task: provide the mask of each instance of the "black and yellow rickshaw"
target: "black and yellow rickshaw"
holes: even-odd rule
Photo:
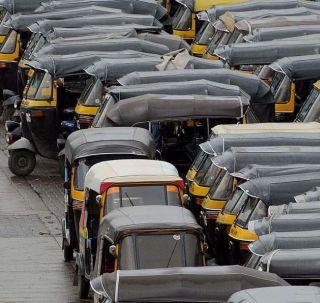
[[[259,74],[259,78],[266,80],[270,83],[271,90],[276,104],[276,112],[294,116],[304,103],[313,87],[313,83],[320,79],[320,73],[319,69],[320,65],[320,55],[316,55],[289,57],[283,58],[263,68]],[[312,106],[312,103],[307,106]]]
[[[204,266],[204,240],[201,227],[197,223],[191,212],[182,207],[167,205],[164,196],[160,195],[164,200],[148,198],[147,205],[140,201],[140,206],[132,206],[136,200],[129,203],[130,196],[126,199],[128,203],[119,209],[119,206],[101,218],[96,218],[96,214],[100,211],[99,203],[93,199],[91,208],[86,211],[88,218],[83,224],[80,234],[79,252],[76,259],[79,280],[78,284],[80,298],[86,298],[89,290],[89,281],[95,274],[99,275],[105,272],[113,272],[118,269],[138,269],[164,267]],[[152,256],[146,250],[149,246],[157,251],[157,259]],[[86,201],[91,199],[90,197],[86,197]],[[135,256],[138,252],[140,256]],[[127,186],[126,190],[131,189]]]
[[[141,128],[124,128],[110,129],[108,128],[80,130],[73,133],[68,137],[63,153],[65,156],[65,213],[65,217],[62,223],[62,248],[64,251],[64,257],[65,261],[70,261],[73,256],[73,250],[78,248],[80,215],[84,200],[84,181],[86,173],[93,165],[102,161],[120,159],[153,159],[155,156],[155,144],[151,135],[148,131]]]
[[[66,120],[72,120],[74,108],[78,97],[82,91],[88,76],[84,71],[92,58],[84,56],[73,57],[69,65],[67,64],[55,65],[56,62],[53,56],[43,56],[35,61],[29,63],[34,72],[25,89],[25,95],[21,105],[22,134],[22,138],[15,142],[9,146],[9,166],[12,171],[19,175],[26,175],[31,173],[35,166],[35,154],[39,154],[44,157],[56,159],[59,150],[63,145],[65,138],[71,130],[67,129],[62,129],[60,123]],[[104,63],[105,71],[112,71],[112,76],[123,76],[116,73],[121,71],[120,66],[136,68],[137,64],[141,68],[145,68],[154,69],[161,60],[152,56],[139,58],[105,59]],[[102,46],[102,50],[105,45],[98,40],[94,45],[97,45],[97,49]],[[64,75],[64,79],[59,79],[60,75]],[[62,58],[58,56],[58,61]],[[62,59],[60,62],[65,63]],[[69,77],[65,76],[68,73]]]
[[[289,174],[257,178],[246,182],[238,186],[238,190],[242,196],[244,195],[242,207],[231,227],[229,233],[229,243],[230,261],[232,264],[239,263],[244,264],[248,256],[248,244],[258,239],[257,234],[248,229],[249,221],[257,220],[267,216],[268,214],[268,205],[274,205],[288,203],[293,199],[294,195],[301,193],[318,184],[320,179],[319,174],[319,168],[315,167],[313,172],[305,173],[303,166],[298,174]]]
[[[241,12],[252,11],[269,10],[288,9],[297,7],[298,2],[292,1],[280,2],[272,1],[246,1],[243,3],[227,5],[218,5],[215,7],[208,9],[197,14],[197,18],[203,23],[199,31],[196,33],[195,40],[192,45],[192,50],[193,54],[201,56],[205,54],[208,46],[211,42],[217,46],[224,36],[224,32],[228,33],[227,29],[219,20],[218,22],[220,16],[227,12]],[[252,19],[254,17],[249,15],[247,16]],[[224,40],[228,40],[225,36]]]
[[[119,269],[111,273],[98,274],[90,281],[91,287],[94,293],[94,300],[101,303],[107,300],[111,303],[120,302],[133,302],[158,301],[159,297],[166,302],[188,301],[195,302],[226,302],[230,296],[241,289],[249,289],[263,287],[280,286],[287,285],[287,283],[274,274],[266,273],[262,273],[256,270],[239,266],[207,266],[205,267],[186,267],[124,270]],[[211,287],[225,280],[223,291],[217,287]],[[161,294],[158,293],[161,288]]]
[[[235,3],[243,2],[246,0],[174,0],[178,3],[178,7],[173,17],[172,24],[173,30],[173,34],[181,37],[189,41],[193,41],[194,38],[199,27],[198,21],[196,17],[197,13],[213,7],[216,5]]]
[[[226,190],[223,191],[213,190],[221,188],[229,190],[229,196],[223,206],[215,221],[214,240],[214,248],[220,263],[226,263],[230,262],[229,257],[226,253],[228,250],[228,235],[231,227],[235,220],[237,215],[242,207],[246,197],[241,191],[236,189],[236,186],[241,178],[241,176],[226,173],[225,170],[221,170],[220,176],[224,177],[223,179],[216,177],[217,183],[213,189],[208,198],[214,202],[215,200],[219,201],[219,195],[225,195]],[[247,165],[253,164],[260,165],[269,165],[277,159],[284,165],[290,165],[299,163],[312,164],[316,164],[317,154],[318,147],[305,146],[308,144],[308,140],[306,140],[300,135],[300,139],[304,146],[296,146],[296,143],[290,143],[295,146],[285,146],[286,141],[284,138],[283,141],[282,146],[266,147],[235,147],[214,159],[215,162],[219,162],[225,158],[224,164],[228,162],[229,155],[234,154],[236,158],[246,159]],[[286,137],[288,144],[293,141],[287,134]],[[220,179],[230,180],[229,183],[221,182]],[[264,174],[271,174],[269,169],[265,170]],[[293,138],[297,138],[297,134],[293,134]],[[306,137],[309,136],[313,137],[313,135],[304,134]],[[309,142],[314,142],[311,139]],[[231,159],[231,166],[233,161]],[[262,174],[260,171],[260,177]],[[230,186],[224,186],[226,184]]]

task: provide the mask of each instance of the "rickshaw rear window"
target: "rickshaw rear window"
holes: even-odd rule
[[[50,74],[43,71],[37,70],[28,84],[27,97],[27,98],[35,100],[48,100],[51,98],[52,90],[52,78]]]
[[[177,11],[173,17],[172,24],[173,29],[178,30],[187,30],[191,29],[192,21],[192,13],[190,9],[182,5],[179,5],[179,7]]]
[[[197,236],[190,233],[178,232],[173,234],[139,234],[125,237],[121,242],[120,253],[120,269],[138,269],[161,268],[195,266],[199,266],[203,265],[200,250],[200,244]]]
[[[232,193],[233,188],[233,184],[234,178],[226,171],[221,169],[221,173],[216,178],[216,179],[211,187],[209,194],[210,199],[214,200],[218,200],[225,201],[229,198]]]
[[[106,199],[105,208],[105,214],[115,209],[122,207],[136,206],[147,205],[158,205],[181,206],[182,204],[180,197],[178,187],[174,185],[135,185],[131,186],[112,187],[108,190]]]
[[[236,221],[237,225],[238,225],[242,227],[246,227],[247,226],[249,221],[251,220],[260,219],[262,214],[263,218],[266,214],[266,205],[257,198],[253,197],[249,197],[249,198],[239,214]]]

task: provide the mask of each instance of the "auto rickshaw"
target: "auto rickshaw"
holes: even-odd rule
[[[281,277],[287,281],[291,284],[296,285],[319,285],[319,273],[318,269],[320,248],[304,248],[302,247],[298,249],[279,249],[266,254],[263,256],[257,266],[261,271],[270,272],[274,273]],[[318,300],[317,296],[315,300]]]
[[[286,214],[305,213],[309,213],[320,212],[320,201],[311,201],[307,203],[303,203],[291,202],[289,204],[285,204],[274,206],[269,206],[268,211],[268,215],[269,217],[275,214]]]
[[[21,105],[22,137],[8,147],[10,155],[8,160],[9,166],[12,172],[18,175],[29,175],[33,170],[36,164],[35,157],[35,153],[45,157],[55,159],[59,151],[63,146],[65,139],[69,133],[73,131],[75,127],[63,129],[60,124],[64,120],[72,120],[74,114],[73,109],[76,104],[76,99],[81,93],[88,75],[84,71],[89,62],[92,58],[85,58],[80,56],[74,57],[68,64],[55,65],[56,61],[53,56],[42,56],[31,62],[29,64],[35,72],[29,81],[25,91],[25,95]],[[161,60],[152,56],[139,58],[105,59],[105,71],[112,72],[114,76],[119,75],[115,72],[121,72],[121,66],[129,66],[133,69],[144,68],[154,69]],[[98,40],[94,45],[98,47],[105,45]],[[79,72],[75,76],[71,72]],[[60,75],[65,78],[59,80]],[[65,77],[66,74],[72,75],[69,77]],[[111,40],[106,44],[110,45]],[[60,62],[66,63],[63,59]],[[62,58],[58,56],[58,61]],[[51,136],[47,137],[50,132]]]
[[[222,267],[214,266],[207,266],[205,267],[191,267],[169,268],[120,270],[110,273],[105,273],[90,281],[91,287],[98,302],[106,302],[105,300],[112,302],[144,302],[148,300],[157,301],[160,299],[166,302],[186,301],[199,302],[226,302],[230,295],[241,289],[287,285],[287,283],[273,274],[262,273],[258,271],[238,266],[226,266]],[[211,286],[220,283],[225,280],[223,291],[219,288]],[[116,299],[115,292],[118,288],[118,294]],[[161,294],[159,294],[159,286],[161,289]]]
[[[85,227],[80,233],[80,251],[77,257],[79,284],[79,293],[81,299],[87,297],[90,285],[89,280],[105,273],[110,273],[120,270],[149,269],[175,267],[196,267],[205,265],[204,252],[204,240],[201,227],[197,223],[191,212],[182,207],[165,205],[166,199],[162,192],[160,200],[150,191],[146,201],[147,205],[116,208],[105,216],[100,218],[101,222],[99,227],[99,219],[93,217],[101,211],[98,202],[93,198],[92,210],[87,212],[87,220],[83,222]],[[126,205],[130,205],[130,196],[128,196]],[[158,257],[152,256],[155,251]],[[90,191],[87,197],[90,201]],[[109,192],[113,196],[118,194]],[[134,198],[133,204],[138,201]]]
[[[276,112],[285,114],[290,117],[296,113],[307,98],[313,86],[314,82],[320,79],[320,74],[319,70],[320,64],[320,55],[316,55],[288,57],[276,61],[268,66],[263,67],[259,75],[260,78],[268,81],[276,104]]]
[[[65,261],[70,261],[73,257],[73,250],[78,249],[79,233],[79,221],[84,199],[84,179],[86,174],[90,167],[97,163],[108,160],[123,159],[153,159],[155,156],[155,144],[151,135],[148,131],[141,128],[124,128],[111,129],[107,128],[80,130],[73,133],[68,137],[63,153],[65,156],[65,181],[64,185],[65,189],[65,217],[62,223],[62,246]]]
[[[212,216],[217,215],[226,201],[233,188],[234,180],[230,175],[250,164],[259,164],[259,162],[250,162],[251,158],[242,158],[241,161],[234,157],[241,157],[241,152],[238,153],[237,149],[227,152],[222,157],[222,153],[233,147],[250,147],[273,146],[307,145],[319,146],[318,134],[305,134],[273,132],[268,132],[262,131],[258,133],[258,129],[256,134],[242,134],[240,138],[239,135],[221,135],[212,139],[210,144],[216,152],[212,157],[208,156],[201,164],[197,173],[189,188],[189,193],[196,208],[201,206],[204,213],[211,213]],[[221,157],[215,160],[220,155]],[[203,199],[206,197],[205,202]]]
[[[232,148],[233,152],[242,150],[242,158],[245,158],[253,164],[270,166],[270,163],[274,163],[274,161],[280,161],[285,165],[310,164],[317,164],[318,151],[318,147],[300,146],[275,146],[273,147],[250,147],[244,148],[238,147]],[[230,229],[243,205],[248,197],[241,189],[234,187],[233,189],[229,190],[232,194],[223,206],[214,223],[215,227],[213,239],[215,244],[214,249],[218,262],[224,264],[230,262],[229,256],[224,253],[228,251],[229,240],[228,236]],[[280,175],[283,174],[283,167],[275,168],[274,168],[276,176],[276,169]],[[266,171],[266,175],[270,177],[270,170],[269,167]],[[307,169],[310,171],[310,165],[309,168],[302,166],[300,170]],[[215,162],[219,162],[219,157],[215,158]],[[208,198],[214,200],[210,193]],[[226,151],[224,157],[230,152]],[[261,177],[262,173],[261,171],[259,176]],[[220,159],[223,159],[221,154]],[[240,153],[238,157],[240,159]],[[294,168],[293,171],[297,171]],[[306,161],[311,161],[307,163]]]
[[[270,40],[289,38],[302,36],[305,35],[320,34],[320,25],[298,25],[296,26],[271,27],[260,28],[254,29],[251,34],[244,36],[243,39],[246,42],[255,42],[272,41]]]
[[[274,101],[268,85],[261,79],[260,79],[255,75],[251,75],[240,72],[222,68],[222,69],[217,70],[213,73],[211,69],[189,70],[188,69],[182,70],[169,70],[158,72],[135,72],[118,79],[118,82],[122,85],[129,85],[167,82],[190,81],[203,79],[205,80],[238,86],[251,97],[250,101],[252,113],[247,115],[244,123],[263,122],[268,122],[272,120],[274,115]]]
[[[265,302],[266,297],[272,297],[272,302],[277,303],[283,302],[284,298],[289,302],[296,303],[302,302],[315,303],[319,301],[320,295],[319,287],[313,286],[286,286],[284,287],[262,288],[252,289],[241,291],[233,295],[229,298],[228,303],[250,303],[252,302],[261,303]],[[301,260],[304,258],[301,256]]]
[[[228,11],[233,12],[241,12],[259,10],[274,9],[272,10],[281,9],[288,9],[297,7],[298,1],[247,1],[239,4],[227,5],[218,5],[212,8],[203,11],[197,14],[197,18],[203,22],[202,26],[201,26],[199,31],[196,33],[195,40],[192,45],[192,50],[193,54],[201,56],[205,54],[207,47],[214,38],[216,44],[222,37],[223,33],[221,30],[219,34],[215,31],[215,24],[219,17]]]
[[[172,23],[173,29],[173,34],[181,37],[187,40],[192,41],[194,38],[199,25],[197,24],[196,13],[210,8],[216,5],[237,3],[246,1],[244,0],[194,0],[190,1],[186,0],[176,0],[178,7],[173,17]]]
[[[258,178],[246,182],[238,186],[245,196],[245,201],[232,226],[229,233],[229,245],[231,256],[231,262],[244,264],[248,256],[248,244],[258,239],[258,235],[254,231],[257,227],[253,229],[248,227],[250,221],[258,220],[268,215],[267,209],[269,205],[274,205],[291,202],[295,195],[304,192],[312,187],[320,184],[320,175],[318,169],[314,172],[304,173],[266,177]],[[274,230],[278,232],[283,230]],[[316,215],[314,214],[306,214],[309,215]],[[270,233],[273,230],[269,229]]]

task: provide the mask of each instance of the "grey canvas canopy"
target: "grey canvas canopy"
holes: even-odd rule
[[[197,14],[198,19],[201,20],[213,22],[219,18],[220,16],[229,11],[234,12],[240,12],[269,9],[288,9],[298,7],[298,0],[291,0],[287,1],[281,0],[283,1],[249,1],[244,3],[224,5],[218,5],[212,8],[206,10]]]
[[[272,251],[279,249],[289,249],[312,248],[320,248],[320,230],[311,230],[313,231],[285,232],[275,232],[268,234],[260,236],[258,240],[254,242],[249,244],[249,249],[254,255],[262,256]]]
[[[50,55],[46,56],[36,57],[31,61],[26,64],[34,69],[44,70],[49,73],[55,77],[59,77],[64,76],[69,74],[80,73],[85,73],[85,69],[93,63],[102,59],[114,60],[114,64],[118,63],[120,59],[121,60],[125,60],[137,58],[155,61],[156,63],[161,59],[152,55],[130,50],[125,51],[115,52],[107,52],[99,51],[95,52],[91,51],[76,53],[68,55]]]
[[[230,295],[242,289],[288,285],[285,281],[273,274],[261,272],[240,266],[235,265],[233,266],[218,266],[196,267],[165,268],[153,269],[131,270],[121,270],[111,273],[107,273],[91,281],[91,285],[94,291],[101,294],[104,298],[109,298],[111,302],[221,302],[225,302]],[[211,287],[218,284],[222,287]],[[140,286],[144,284],[143,291]]]
[[[76,52],[93,51],[112,51],[133,50],[147,53],[164,54],[170,50],[165,46],[151,42],[146,41],[136,38],[120,38],[116,40],[109,38],[102,38],[100,39],[90,39],[83,43],[79,40],[69,41],[65,43],[61,43],[49,44],[45,46],[38,51],[33,54],[34,57],[41,57],[45,55],[65,55],[72,54]]]
[[[320,165],[300,163],[295,164],[285,165],[263,165],[251,164],[236,172],[231,174],[233,177],[244,180],[249,180],[266,176],[275,176],[293,174],[305,172],[311,172],[320,170]],[[307,137],[309,135],[305,134]]]
[[[75,0],[71,1],[50,1],[42,3],[40,7],[37,8],[36,12],[46,12],[51,11],[57,9],[67,9],[75,7],[81,7],[91,5],[95,5],[105,7],[120,9],[122,12],[132,14],[140,14],[151,15],[160,20],[167,15],[165,8],[155,1],[151,0],[123,0],[119,1],[115,0]]]
[[[300,195],[298,195],[294,197],[296,202],[305,202],[316,201],[320,200],[320,187],[316,187]]]
[[[23,0],[1,0],[0,3],[0,7],[3,8],[11,14],[26,12],[31,12],[35,10],[41,3],[47,1],[45,0],[27,0],[29,1]]]
[[[283,165],[287,165],[300,163],[309,164],[317,164],[320,158],[320,151],[319,147],[309,147],[307,141],[304,142],[305,146],[292,145],[292,139],[283,137],[279,141],[279,137],[274,139],[270,139],[266,138],[264,145],[256,147],[233,147],[211,160],[215,165],[224,169],[230,173],[234,173],[251,164],[268,165],[279,165],[280,162]],[[301,143],[304,141],[301,138]]]
[[[320,40],[311,39],[311,40],[306,39],[305,41],[293,40],[275,40],[263,42],[245,43],[240,43],[227,45],[217,48],[214,52],[215,55],[232,66],[238,66],[248,64],[261,65],[270,64],[275,61],[284,57],[301,56],[311,55],[320,53]]]
[[[159,206],[156,205],[152,206],[124,207],[114,210],[102,219],[99,229],[99,238],[107,236],[110,241],[116,243],[123,234],[142,232],[153,230],[182,230],[201,233],[202,229],[198,224],[190,211],[182,207],[170,206]]]
[[[36,22],[41,20],[52,19],[66,19],[73,18],[81,16],[92,16],[112,14],[120,14],[121,10],[114,9],[95,6],[89,6],[87,7],[83,7],[66,10],[57,10],[50,12],[43,13],[23,14],[16,14],[11,16],[8,20],[4,22],[4,26],[11,28],[17,31],[28,31],[28,26]]]
[[[65,146],[65,156],[69,163],[71,164],[78,159],[93,156],[108,154],[122,154],[139,156],[149,158],[153,158],[155,154],[155,143],[149,131],[142,128],[136,128],[132,127],[128,128],[124,127],[125,128],[92,128],[79,130],[68,136]]]
[[[273,40],[277,39],[281,39],[306,35],[316,34],[320,34],[320,25],[300,25],[296,26],[273,27],[257,28],[243,38],[246,42],[260,42]]]
[[[320,225],[320,213],[304,213],[300,214],[278,214],[271,217],[265,218],[259,220],[249,221],[248,229],[254,232],[259,236],[270,233],[275,232],[305,231],[318,230]],[[300,187],[300,181],[297,185]]]
[[[190,81],[202,79],[238,86],[248,94],[251,98],[251,107],[261,122],[266,121],[270,121],[273,115],[274,109],[273,103],[274,101],[269,86],[255,75],[242,73],[242,72],[235,71],[228,69],[221,69],[217,70],[213,73],[211,69],[204,69],[200,70],[180,70],[153,72],[135,72],[127,75],[119,79],[118,82],[122,85],[143,84],[161,82],[165,82]]]
[[[249,105],[249,100],[244,96],[217,96],[195,95],[160,95],[148,94],[123,100],[113,105],[107,114],[107,118],[113,126],[132,126],[137,123],[145,121],[156,121],[183,120],[205,118],[241,118],[245,113]]]
[[[308,249],[297,249],[279,250],[273,251],[265,255],[261,259],[260,264],[261,268],[265,271],[274,273],[286,279],[319,279],[320,248],[310,248]],[[317,291],[311,293],[309,288],[300,299],[304,301],[297,301],[294,297],[288,302],[309,302],[319,302],[320,296],[319,291],[319,287],[316,287]],[[293,293],[296,298],[300,298],[295,294]],[[274,296],[272,295],[274,303]]]
[[[303,56],[286,57],[278,60],[274,62],[268,66],[263,67],[259,75],[260,79],[266,79],[277,73],[283,74],[293,81],[297,81],[310,80],[314,79],[316,82],[320,77],[320,54],[315,55]]]
[[[239,185],[239,187],[248,195],[255,198],[262,200],[267,206],[272,205],[277,205],[292,201],[293,201],[295,195],[304,192],[309,189],[316,185],[320,185],[320,175],[319,171],[315,170],[314,172],[302,173],[284,175],[264,177],[260,178],[253,179]]]
[[[268,210],[269,217],[278,214],[289,214],[310,213],[320,213],[320,201],[310,201],[312,202],[304,203],[294,203],[292,202],[288,204],[284,204],[276,206],[270,206]]]
[[[38,21],[28,26],[29,31],[34,32],[46,32],[53,27],[57,26],[62,27],[73,28],[86,26],[101,25],[106,26],[110,25],[110,26],[130,24],[136,24],[148,26],[154,26],[162,29],[162,24],[156,19],[152,16],[147,15],[129,14],[104,14],[106,15],[89,16],[85,16],[60,20],[44,20]]]
[[[284,287],[262,288],[244,290],[236,293],[229,298],[228,303],[270,303],[270,297],[273,303],[315,303],[319,302],[320,298],[320,288],[315,286],[288,286]]]

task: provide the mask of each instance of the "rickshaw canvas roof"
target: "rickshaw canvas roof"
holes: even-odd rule
[[[99,228],[99,237],[107,236],[112,241],[116,242],[123,233],[134,233],[146,230],[153,230],[157,233],[167,230],[188,230],[192,232],[201,232],[202,228],[198,224],[195,218],[191,212],[183,207],[171,206],[162,206],[146,206],[124,207],[111,211],[108,215],[103,218]]]
[[[318,265],[320,261],[320,248],[311,248],[307,249],[280,249],[269,253],[265,255],[261,258],[261,265],[269,271],[279,275],[280,276],[287,279],[306,279],[304,280],[313,279],[319,279],[319,274]],[[303,297],[303,302],[310,302],[314,303],[319,302],[320,297],[319,288],[320,287],[316,287],[316,292],[311,292],[309,288],[303,294],[302,298],[296,295],[290,302],[296,303],[295,302],[299,303],[302,301],[297,301],[297,299],[301,300]],[[305,301],[307,297],[309,300]]]
[[[273,303],[282,303],[286,302],[295,303],[300,303],[304,302],[309,303],[315,303],[319,302],[320,298],[320,288],[315,286],[286,286],[284,287],[260,288],[243,290],[238,292],[234,294],[229,298],[228,303],[269,303],[271,297]]]
[[[27,28],[32,32],[46,32],[51,28],[55,26],[64,27],[74,27],[72,28],[94,25],[102,25],[106,26],[108,25],[112,26],[117,25],[132,24],[136,24],[148,26],[154,26],[162,29],[162,24],[156,19],[152,16],[147,15],[129,14],[106,14],[104,15],[80,17],[60,20],[42,20],[32,24]]]
[[[303,56],[287,57],[283,58],[274,62],[266,68],[264,70],[270,69],[278,73],[282,73],[284,74],[294,81],[305,80],[310,79],[314,79],[316,80],[320,78],[320,54],[315,55]],[[260,72],[263,73],[263,71]]]
[[[148,130],[141,128],[136,128],[132,127],[128,128],[124,127],[125,128],[92,128],[79,130],[69,135],[65,145],[65,156],[71,164],[77,159],[89,157],[95,155],[124,153],[128,154],[145,156],[152,158],[155,153],[155,144],[153,138]]]
[[[269,123],[247,124],[221,124],[216,126],[212,128],[212,132],[214,135],[229,134],[237,134],[254,133],[270,131],[271,132],[300,132],[305,133],[303,132],[314,133],[320,133],[320,123],[316,122],[310,122],[306,123]]]
[[[195,267],[166,268],[154,269],[132,270],[119,270],[113,273],[102,275],[102,285],[112,302],[153,302],[157,301],[166,302],[225,302],[229,296],[240,289],[286,285],[288,284],[276,275],[255,270],[237,265],[232,266],[217,266]],[[212,287],[217,284],[222,285],[222,288]],[[145,285],[143,291],[141,291],[141,285]]]
[[[291,37],[296,37],[306,35],[316,34],[320,33],[320,25],[294,25],[296,26],[273,27],[258,28],[254,30],[251,34],[244,36],[244,40],[247,42],[255,42],[268,41],[277,39],[281,39]]]
[[[13,14],[21,12],[30,12],[36,9],[43,1],[44,0],[27,0],[29,1],[23,0],[1,0],[0,3],[0,7],[2,7],[6,9],[10,14]]]
[[[122,160],[114,160],[101,162],[94,165],[89,169],[85,179],[85,187],[93,190],[99,193],[103,193],[106,183],[129,182],[133,183],[138,182],[159,181],[157,182],[172,181],[176,181],[181,179],[176,168],[172,164],[162,161],[154,160],[134,159],[136,160],[128,159]]]
[[[123,100],[113,105],[107,115],[107,119],[117,126],[132,126],[143,121],[155,121],[182,120],[208,118],[218,118],[222,117],[229,118],[241,118],[245,113],[250,101],[243,96],[214,96],[192,95],[162,95],[148,94]]]
[[[315,168],[314,172],[275,176],[258,178],[250,180],[238,186],[250,196],[258,198],[263,201],[267,205],[277,205],[292,201],[293,201],[295,195],[302,193],[311,188],[317,185],[320,185],[320,173]],[[305,163],[312,163],[307,158]],[[283,158],[283,162],[287,161]]]
[[[51,11],[55,9],[66,9],[74,7],[79,7],[91,5],[95,5],[103,7],[108,7],[118,9],[125,13],[136,14],[145,14],[154,16],[159,20],[164,17],[167,13],[164,7],[155,1],[151,0],[123,0],[119,1],[115,0],[75,0],[73,1],[50,1],[42,3],[40,7],[38,7],[37,12]]]
[[[249,43],[240,43],[222,46],[216,49],[214,53],[216,55],[222,60],[227,62],[232,66],[236,66],[248,64],[261,65],[269,64],[279,59],[286,57],[311,55],[320,53],[320,40],[304,38],[301,40],[297,39],[289,40],[277,40]]]
[[[295,197],[295,201],[299,203],[304,202],[315,201],[320,200],[320,187],[316,187],[300,195],[296,196]]]
[[[311,231],[283,232],[275,232],[268,234],[260,236],[258,240],[250,244],[249,245],[249,249],[254,255],[262,256],[268,253],[278,249],[287,249],[320,248],[320,230],[313,230]]]
[[[127,50],[123,51],[115,52],[94,51],[90,51],[75,53],[68,55],[49,55],[37,56],[33,58],[34,59],[26,64],[34,69],[44,70],[48,72],[52,75],[57,76],[64,76],[69,74],[78,73],[85,73],[85,69],[95,62],[100,61],[103,57],[104,59],[117,60],[113,63],[119,62],[119,60],[126,60],[132,58],[141,58],[145,59],[147,58],[157,60],[157,56],[155,55],[140,52],[131,50]]]
[[[57,20],[62,19],[66,19],[84,16],[93,16],[111,14],[120,14],[121,10],[109,8],[94,6],[90,6],[86,7],[83,7],[66,10],[56,10],[49,12],[42,13],[22,14],[16,14],[11,16],[9,20],[4,22],[4,26],[11,28],[17,31],[27,31],[29,26],[34,23],[38,21],[49,19],[53,19]]]
[[[205,13],[207,14],[209,20],[213,22],[219,18],[222,15],[228,11],[237,12],[241,12],[257,10],[266,9],[285,9],[294,8],[298,6],[298,0],[291,0],[287,1],[281,0],[279,1],[247,1],[243,3],[235,4],[218,5],[212,8],[208,9],[204,12],[200,12],[198,15]]]
[[[290,202],[289,204],[285,204],[274,206],[270,206],[268,209],[268,216],[270,216],[278,214],[285,214],[306,213],[316,213],[320,212],[320,200],[318,201],[309,201],[308,203]]]
[[[126,75],[117,81],[122,85],[127,85],[146,84],[164,82],[176,82],[202,80],[200,79],[238,86],[250,96],[252,102],[272,103],[273,102],[269,87],[265,82],[254,75],[222,68],[224,69],[218,69],[213,72],[212,69],[190,70],[174,70],[150,72],[134,72]]]
[[[212,161],[216,166],[226,170],[230,173],[234,173],[251,164],[268,165],[285,165],[300,163],[311,164],[316,164],[320,156],[320,147],[317,146],[313,147],[309,146],[308,140],[300,139],[301,146],[291,143],[297,139],[275,137],[277,138],[266,138],[265,143],[264,144],[258,145],[259,141],[256,142],[258,146],[238,147],[232,147],[220,155],[212,159]]]

